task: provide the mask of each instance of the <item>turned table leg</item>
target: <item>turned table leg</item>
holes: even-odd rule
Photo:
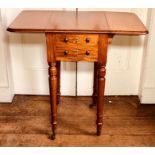
[[[60,83],[61,75],[60,77],[61,71],[61,62],[59,61],[58,60],[56,64],[57,66],[57,82],[58,80],[57,84],[58,82],[57,87],[57,104],[61,103],[60,102],[60,94],[61,96],[60,87]]]
[[[56,59],[54,48],[55,38],[53,34],[49,33],[45,33],[46,37],[47,49],[47,56],[49,67],[49,81],[50,97],[51,113],[51,120],[52,130],[52,134],[49,138],[53,140],[54,140],[56,135],[57,119],[57,105],[59,100],[60,92],[60,62],[57,62]]]
[[[94,75],[93,79],[94,77],[93,81],[94,79],[93,84],[93,93],[92,98],[93,96],[93,101],[91,105],[90,103],[90,106],[91,108],[95,106],[96,106],[97,100],[98,84],[98,73],[97,75],[98,71],[97,73],[97,67],[98,63],[96,62],[94,62]]]
[[[104,99],[104,95],[105,79],[105,75],[106,71],[105,66],[100,66],[99,64],[98,69],[98,93],[97,108],[97,135],[100,135],[101,133],[102,126],[103,122],[103,109]]]
[[[53,140],[54,140],[56,135],[57,119],[57,72],[56,63],[51,63],[49,66],[49,80],[50,92],[50,96],[51,112],[51,118],[52,132],[53,132],[50,138]]]
[[[104,34],[103,35],[99,35],[99,41],[98,52],[98,56],[97,73],[98,77],[97,80],[98,78],[97,86],[98,84],[97,91],[97,95],[98,93],[97,100],[97,123],[96,121],[97,125],[97,134],[98,136],[102,134],[101,133],[103,122],[103,114],[104,98],[105,81],[106,68],[107,54],[108,39],[108,35]]]

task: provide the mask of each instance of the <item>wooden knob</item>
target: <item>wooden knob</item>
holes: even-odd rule
[[[66,43],[68,42],[68,38],[65,37],[64,40],[65,44]]]
[[[86,43],[89,43],[90,42],[90,38],[86,38]]]
[[[68,55],[69,52],[66,50],[64,51],[64,55]]]
[[[86,55],[90,55],[90,52],[88,51],[86,51]]]

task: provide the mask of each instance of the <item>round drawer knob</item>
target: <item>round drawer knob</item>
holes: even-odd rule
[[[90,38],[86,38],[86,43],[89,43],[90,42]]]
[[[64,55],[68,55],[69,52],[66,50],[64,51]]]
[[[65,37],[64,40],[65,44],[66,43],[68,42],[68,38]]]
[[[86,54],[87,56],[91,54],[90,53],[89,51],[86,51]]]

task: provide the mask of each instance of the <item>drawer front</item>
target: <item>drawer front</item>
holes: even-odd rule
[[[96,49],[91,48],[87,49],[81,49],[75,48],[77,49],[73,48],[75,49],[65,48],[65,47],[61,49],[57,49],[56,52],[56,60],[63,61],[97,61],[98,55],[98,50]]]
[[[55,36],[55,40],[56,46],[73,45],[77,44],[77,45],[81,44],[81,45],[85,44],[89,46],[95,46],[93,45],[97,46],[98,44],[98,35],[91,35],[87,34],[89,35],[86,34],[82,35],[66,34],[56,34]]]
[[[98,57],[98,35],[81,35],[63,34],[56,34],[55,37],[55,50],[56,60],[63,61],[97,61]]]

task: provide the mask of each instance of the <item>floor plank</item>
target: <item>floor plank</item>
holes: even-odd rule
[[[95,147],[95,146],[99,147],[104,146],[155,146],[155,142],[154,140],[155,136],[134,136],[114,135],[106,135],[98,137],[90,135],[89,136],[87,135],[57,135],[56,139],[53,141],[52,141],[48,139],[48,135],[42,134],[0,134],[0,145],[3,146],[28,146],[33,146],[31,147],[38,146],[56,146],[60,147],[65,146],[76,146],[74,147],[80,146],[84,147],[85,146],[91,146]]]
[[[17,95],[14,100],[12,104],[0,104],[0,146],[155,146],[155,105],[139,105],[139,101],[137,97],[117,97],[117,96],[105,98],[104,115],[102,134],[100,137],[96,136],[96,127],[95,123],[96,117],[96,108],[90,109],[89,105],[92,101],[92,97],[61,97],[61,103],[58,108],[59,117],[58,118],[58,124],[57,137],[55,141],[48,140],[48,136],[51,132],[50,117],[50,111],[49,96],[37,96]]]

